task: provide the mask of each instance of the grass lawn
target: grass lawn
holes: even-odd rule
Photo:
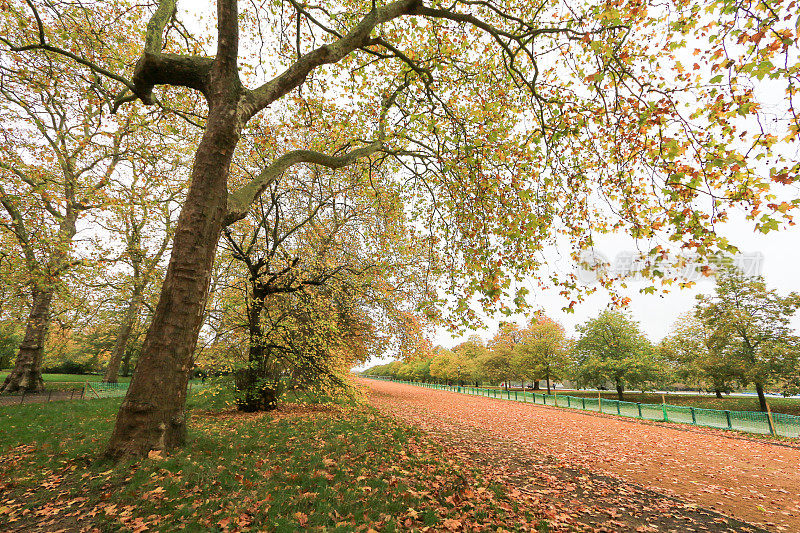
[[[102,381],[103,376],[90,374],[90,375],[64,374],[43,374],[43,379],[46,385],[49,382],[78,382],[82,383],[87,381],[92,382],[98,382]],[[130,382],[131,376],[124,377],[119,375],[118,382],[123,383]],[[8,371],[0,371],[0,381],[4,380],[10,372]]]
[[[153,530],[227,531],[231,530],[290,531],[315,528],[321,531],[388,531],[431,528],[438,530],[504,524],[549,530],[539,511],[519,508],[502,486],[485,481],[477,471],[466,469],[420,431],[383,416],[367,406],[291,404],[276,413],[242,414],[232,411],[207,411],[196,405],[190,410],[190,436],[186,447],[165,458],[153,457],[134,463],[113,464],[98,457],[109,434],[120,399],[0,407],[0,522],[11,524],[12,529],[75,530],[94,528],[107,532],[121,528],[137,531]]]

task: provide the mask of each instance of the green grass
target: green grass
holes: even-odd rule
[[[224,531],[230,528],[282,531],[315,528],[327,531],[352,531],[365,523],[379,531],[393,531],[430,526],[439,530],[456,520],[475,525],[540,523],[542,515],[530,510],[519,510],[502,487],[483,480],[478,472],[458,464],[419,430],[403,425],[365,406],[298,404],[287,411],[270,414],[241,414],[230,411],[205,411],[195,408],[191,413],[188,446],[167,457],[113,464],[99,458],[120,399],[0,407],[0,519],[19,529],[38,527],[72,530],[90,526],[109,531],[147,526],[156,530]]]
[[[103,376],[91,374],[89,375],[65,374],[43,374],[43,379],[47,385],[48,382],[78,382],[82,383],[87,381],[92,382],[98,382],[102,381]],[[120,375],[118,378],[118,382],[123,383],[130,382],[131,378],[130,376],[125,377]],[[8,371],[0,371],[0,381],[4,380],[9,373]]]

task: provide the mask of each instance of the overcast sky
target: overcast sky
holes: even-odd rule
[[[754,232],[752,223],[739,218],[719,227],[720,233],[726,236],[745,254],[755,258],[759,253],[762,258],[760,272],[766,280],[768,287],[776,289],[782,294],[794,291],[800,292],[800,227],[796,226],[765,234]],[[658,341],[669,333],[671,326],[679,315],[692,309],[696,301],[696,295],[713,292],[714,278],[699,277],[695,286],[689,289],[672,288],[670,293],[642,294],[638,290],[651,284],[643,281],[631,283],[622,293],[632,299],[628,311],[640,324],[643,330],[652,341]],[[598,314],[609,305],[610,299],[606,291],[598,291],[576,306],[574,314],[561,311],[566,301],[554,290],[537,292],[531,303],[544,309],[550,317],[562,323],[570,334],[574,333],[575,326]],[[596,249],[612,260],[620,253],[636,252],[629,239],[622,237],[601,239]],[[449,333],[442,331],[436,335],[435,343],[450,347],[463,341],[469,334],[477,333],[487,340],[493,335],[498,320],[488,320],[491,325],[489,331],[469,332],[454,339]],[[794,321],[795,329],[800,331],[800,318],[796,317]]]

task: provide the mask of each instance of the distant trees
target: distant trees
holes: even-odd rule
[[[538,382],[541,378],[546,381],[547,393],[551,394],[551,380],[561,380],[568,377],[572,364],[570,356],[570,341],[561,325],[545,316],[535,318],[522,333],[522,338],[512,351],[511,365],[515,370],[515,375],[524,381],[529,380]]]
[[[672,364],[676,378],[688,385],[693,384],[712,391],[721,399],[723,393],[731,392],[742,371],[737,361],[730,358],[711,341],[711,331],[692,311],[680,316],[673,327],[673,331],[659,343],[659,350],[663,358]]]
[[[768,289],[761,275],[749,277],[736,268],[727,268],[718,275],[715,295],[702,298],[696,309],[696,315],[708,331],[708,344],[710,353],[717,354],[716,360],[725,362],[725,368],[733,372],[742,384],[752,383],[756,389],[762,411],[767,409],[764,387],[793,374],[797,367],[800,342],[790,325],[790,319],[800,305],[800,295],[793,293],[783,297],[773,290]]]
[[[466,379],[494,384],[545,380],[550,394],[552,381],[574,380],[577,387],[615,388],[619,399],[623,400],[626,389],[646,389],[678,382],[712,391],[719,397],[739,386],[754,385],[762,410],[767,410],[765,388],[772,385],[786,395],[800,393],[800,338],[794,334],[790,320],[800,306],[800,295],[793,293],[783,296],[767,288],[761,276],[745,276],[738,268],[726,267],[718,273],[714,295],[702,297],[693,311],[680,316],[670,333],[655,347],[642,333],[637,322],[624,313],[608,310],[578,326],[578,340],[569,339],[560,324],[545,316],[535,318],[524,328],[512,322],[502,322],[486,348],[477,337],[450,350],[439,349],[429,361],[430,377],[460,382]],[[368,370],[365,374],[389,376],[409,363],[402,362]]]
[[[606,383],[612,383],[620,400],[624,399],[625,388],[644,388],[661,380],[666,368],[649,341],[640,330],[638,324],[623,313],[612,311],[606,311],[577,328],[581,335],[574,348],[574,353],[578,367],[577,377],[579,382],[586,385],[602,386]]]

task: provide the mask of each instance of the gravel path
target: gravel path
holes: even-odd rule
[[[610,492],[624,493],[620,501],[619,526],[608,530],[653,531],[748,531],[746,525],[729,524],[724,527],[719,516],[685,518],[695,525],[682,527],[653,517],[685,513],[697,507],[713,510],[771,531],[800,531],[800,448],[750,439],[733,438],[724,432],[715,430],[687,431],[679,427],[644,424],[631,420],[461,394],[381,381],[362,380],[371,401],[379,409],[421,426],[433,434],[446,435],[445,441],[454,444],[463,456],[481,457],[487,463],[514,463],[501,466],[515,474],[523,487],[525,479],[535,479],[538,469],[546,468],[557,488],[571,480],[578,488],[554,491],[555,504],[569,510],[568,500],[587,491],[592,499]],[[604,503],[594,502],[579,520],[615,505],[613,497]],[[635,508],[640,499],[649,499],[650,513]],[[673,502],[659,504],[657,500],[665,497]],[[717,523],[718,527],[711,526],[709,520]],[[538,490],[534,481],[531,490]]]

